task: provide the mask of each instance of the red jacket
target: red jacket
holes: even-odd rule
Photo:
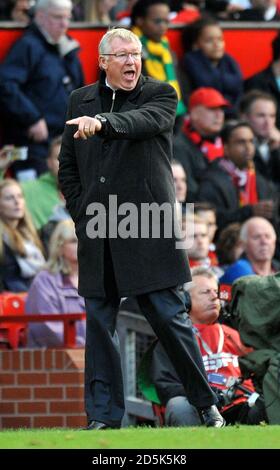
[[[238,364],[238,357],[246,354],[251,350],[243,345],[237,331],[225,325],[216,323],[211,325],[205,324],[195,324],[196,336],[203,359],[204,364],[207,374],[221,374],[227,378],[232,377],[238,378],[242,375]],[[242,391],[237,391],[237,394],[241,396],[234,400],[235,405],[247,400]],[[241,384],[252,392],[255,391],[251,380],[246,380]],[[220,389],[226,389],[228,385],[222,385],[209,381],[211,385]]]

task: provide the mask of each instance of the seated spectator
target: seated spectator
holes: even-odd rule
[[[183,204],[186,202],[187,194],[187,176],[185,171],[181,163],[175,160],[171,160],[171,166],[173,177],[175,188],[175,193],[177,202]]]
[[[22,23],[26,25],[30,22],[31,16],[31,8],[35,2],[31,0],[3,0],[3,7],[0,2],[0,21],[4,20],[7,21],[13,21],[17,22]]]
[[[84,16],[83,20],[89,22],[105,25],[110,25],[112,21],[110,14],[112,9],[116,6],[118,0],[94,0],[96,1],[88,0],[84,0]]]
[[[216,209],[211,203],[205,202],[197,202],[194,206],[194,211],[198,216],[201,219],[207,224],[208,230],[208,234],[210,246],[210,253],[215,253],[215,246],[214,242],[215,236],[217,230]]]
[[[192,23],[184,29],[182,35],[185,54],[182,63],[182,67],[186,75],[190,90],[192,91],[202,87],[210,87],[219,91],[230,104],[230,107],[226,110],[226,114],[236,115],[238,103],[242,94],[243,88],[243,78],[238,63],[230,55],[225,52],[225,43],[222,30],[217,21],[214,19],[206,17],[198,20]]]
[[[204,202],[200,202],[194,204],[194,213],[198,215],[198,217],[206,223],[208,229],[209,247],[208,257],[211,261],[211,266],[218,266],[219,263],[216,254],[216,247],[214,241],[215,235],[217,230],[217,226],[216,209],[212,204],[207,202],[203,203]]]
[[[51,236],[58,223],[62,221],[71,219],[70,214],[66,208],[65,201],[63,198],[55,207],[54,205],[53,211],[47,222],[40,230],[40,237],[47,255],[49,254],[49,244]]]
[[[185,118],[182,129],[174,138],[174,146],[173,150],[174,158],[182,164],[188,177],[188,193],[187,202],[196,202],[199,185],[208,167],[210,162],[224,155],[222,140],[219,135],[224,125],[224,108],[229,104],[219,92],[212,88],[200,88],[191,94],[189,101],[189,115]]]
[[[228,390],[228,381],[238,381],[241,375],[237,358],[251,351],[241,343],[238,332],[227,326],[217,323],[220,312],[220,302],[218,296],[218,286],[215,276],[209,270],[202,268],[195,268],[192,272],[193,283],[189,283],[188,291],[191,305],[189,312],[190,318],[194,325],[194,331],[203,359],[209,382],[221,398],[221,413],[228,424],[240,423],[254,425],[267,419],[263,402],[260,398],[250,407],[247,402],[249,396],[253,394],[254,388],[251,380],[246,380],[241,384],[247,389],[248,394],[233,386],[231,394]],[[150,375],[162,404],[166,406],[165,415],[165,423],[170,426],[192,426],[201,425],[200,417],[197,411],[187,399],[182,385],[161,344],[158,341],[153,351]]]
[[[271,43],[272,49],[272,60],[266,68],[255,74],[249,78],[244,82],[244,87],[246,91],[255,90],[260,90],[273,96],[277,103],[277,111],[276,124],[279,129],[280,127],[280,33],[278,33]]]
[[[252,266],[254,273],[263,276],[274,274],[275,272],[279,270],[279,263],[274,262],[273,258],[275,253],[276,243],[276,233],[274,228],[269,221],[261,217],[253,217],[248,220],[242,225],[240,233],[240,238],[243,244],[243,248],[245,256]]]
[[[80,45],[75,40],[66,35],[71,16],[72,4],[71,0],[37,0],[35,7],[35,13],[34,20],[24,33],[13,45],[0,66],[0,101],[1,117],[3,128],[3,144],[11,144],[28,147],[28,160],[17,162],[12,164],[13,175],[20,179],[38,175],[47,171],[46,159],[50,142],[55,136],[62,134],[64,127],[68,98],[73,89],[83,86],[84,80],[81,64],[77,54]]]
[[[85,4],[84,0],[74,0],[73,4],[72,13],[72,17],[71,21],[84,21],[84,8]]]
[[[218,276],[222,276],[223,272],[218,265],[217,258],[213,256],[209,256],[210,248],[210,244],[208,228],[206,221],[202,219],[197,215],[192,216],[187,214],[185,218],[183,216],[183,231],[185,234],[186,245],[189,262],[191,268],[198,266],[207,268],[211,267],[212,271]]]
[[[125,8],[116,13],[116,18],[117,22],[121,25],[128,26],[130,26],[131,22],[131,16],[132,8],[137,1],[138,0],[127,0],[126,3]]]
[[[251,0],[251,8],[247,9],[247,8],[241,11],[233,12],[228,19],[232,20],[233,19],[239,21],[276,21],[280,19],[280,17],[277,11],[277,0]]]
[[[25,201],[23,195],[22,190],[17,181],[10,179],[6,179],[0,182],[0,230],[1,234],[0,239],[0,262],[2,274],[2,281],[5,290],[17,292],[27,291],[33,278],[45,263],[42,245],[30,217],[27,213],[25,206]]]
[[[35,226],[39,231],[52,218],[57,207],[64,207],[64,202],[58,187],[58,183],[57,179],[59,163],[58,162],[58,158],[61,146],[62,137],[58,136],[51,141],[47,158],[47,165],[48,171],[44,173],[38,178],[34,180],[26,181],[20,183],[24,196],[28,210]],[[8,157],[5,158],[3,148],[3,154],[2,159],[0,153],[0,171],[6,171],[11,162]]]
[[[74,224],[70,219],[59,223],[53,233],[50,243],[50,253],[48,261],[44,269],[35,277],[29,290],[26,302],[26,314],[51,314],[76,313],[85,312],[84,299],[78,295],[78,274],[77,251],[77,241]],[[61,347],[63,344],[63,326],[61,322],[32,323],[29,324],[28,341],[28,347]],[[76,344],[83,347],[85,343],[85,321],[83,320],[76,323]]]
[[[195,1],[186,2],[185,0],[171,0],[170,5],[171,12],[170,15],[170,19],[171,23],[177,23],[186,24],[196,20],[200,17],[200,13],[199,9],[197,5],[195,5]]]
[[[224,269],[239,259],[243,252],[243,245],[240,239],[240,234],[241,224],[237,223],[231,223],[225,228],[220,232],[217,242],[216,247],[216,251],[220,266]]]
[[[274,200],[276,197],[274,186],[268,183],[259,172],[255,170],[253,162],[255,151],[253,131],[248,123],[244,121],[236,121],[227,123],[222,134],[224,145],[224,157],[213,162],[204,176],[199,189],[198,200],[203,201],[208,201],[215,205],[217,212],[217,222],[219,230],[234,222],[243,222],[254,215],[264,217],[271,220],[274,218],[275,205]]]
[[[250,0],[205,0],[205,11],[210,13],[220,20],[226,20],[231,19],[231,15],[236,12],[242,11],[246,8],[251,8]]]
[[[232,285],[234,281],[240,278],[241,277],[253,275],[255,274],[251,265],[249,261],[243,258],[238,260],[231,265],[225,270],[224,274],[220,277],[219,282],[224,285]]]
[[[261,217],[252,217],[243,224],[240,231],[240,238],[242,245],[244,254],[241,259],[238,260],[227,268],[224,274],[220,279],[220,283],[232,284],[236,279],[245,275],[257,274],[261,276],[268,276],[280,270],[280,263],[274,259],[276,244],[276,233],[271,223],[267,220]]]
[[[176,90],[178,96],[177,117],[182,116],[186,111],[181,94],[181,90],[177,78],[174,60],[176,59],[172,56],[168,39],[166,35],[168,29],[170,9],[168,0],[138,0],[134,5],[132,9],[131,18],[132,31],[138,36],[143,46],[143,65],[142,74],[170,83]]]
[[[243,97],[240,104],[240,111],[241,117],[249,123],[255,135],[255,143],[256,149],[254,158],[254,162],[257,170],[266,178],[274,183],[280,191],[280,133],[276,126],[276,122],[277,104],[274,97],[262,91],[256,90],[252,90]]]

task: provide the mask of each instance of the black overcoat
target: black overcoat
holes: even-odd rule
[[[128,95],[118,112],[102,113],[108,121],[106,136],[97,134],[86,140],[72,138],[76,128],[72,126],[65,126],[60,157],[59,180],[66,202],[67,207],[75,223],[78,240],[79,278],[79,292],[83,297],[104,296],[104,239],[99,237],[91,238],[90,222],[99,212],[91,214],[90,203],[100,203],[105,207],[108,215],[109,196],[117,196],[118,207],[124,203],[134,203],[138,209],[141,203],[170,203],[174,208],[175,194],[170,162],[172,154],[172,131],[175,118],[177,102],[176,92],[169,84],[140,76],[137,86]],[[170,238],[164,237],[161,231],[161,238],[141,238],[140,224],[138,238],[129,237],[125,239],[114,233],[108,237],[118,291],[120,296],[136,295],[174,286],[189,281],[190,276],[187,258],[184,249],[177,249],[174,235]],[[72,92],[69,104],[67,118],[70,119],[85,115],[93,117],[102,111],[99,85],[96,83]],[[130,212],[120,215],[114,220],[114,211],[110,213],[113,230]],[[162,212],[159,225],[164,222]],[[109,232],[107,215],[107,237]]]

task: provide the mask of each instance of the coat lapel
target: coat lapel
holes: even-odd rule
[[[101,106],[101,101],[100,96],[98,90],[98,86],[96,83],[95,85],[89,86],[88,91],[83,98],[82,102],[79,105],[79,110],[81,111],[81,115],[86,115],[90,117],[94,117],[97,113],[100,113],[102,109]]]
[[[100,99],[98,83],[88,87],[88,91],[85,95],[82,101],[79,105],[79,110],[81,111],[81,115],[85,115],[93,117],[98,113],[102,112],[101,97]],[[138,95],[142,90],[145,78],[141,75],[138,83],[136,87],[130,94],[128,100],[126,100],[122,106],[119,111],[127,111],[135,108],[134,102]]]

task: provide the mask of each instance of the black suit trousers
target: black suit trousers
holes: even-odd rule
[[[112,427],[120,427],[124,411],[124,401],[123,384],[118,337],[116,330],[116,322],[120,301],[118,294],[113,272],[113,266],[108,270],[111,260],[107,259],[105,264],[106,268],[106,297],[86,298],[87,325],[85,359],[85,404],[88,421],[93,420],[100,421]],[[140,295],[136,297],[142,312],[150,324],[166,351],[185,389],[189,402],[196,407],[201,408],[213,405],[217,400],[208,383],[201,355],[193,333],[191,321],[186,311],[183,297],[176,286],[174,287]]]

